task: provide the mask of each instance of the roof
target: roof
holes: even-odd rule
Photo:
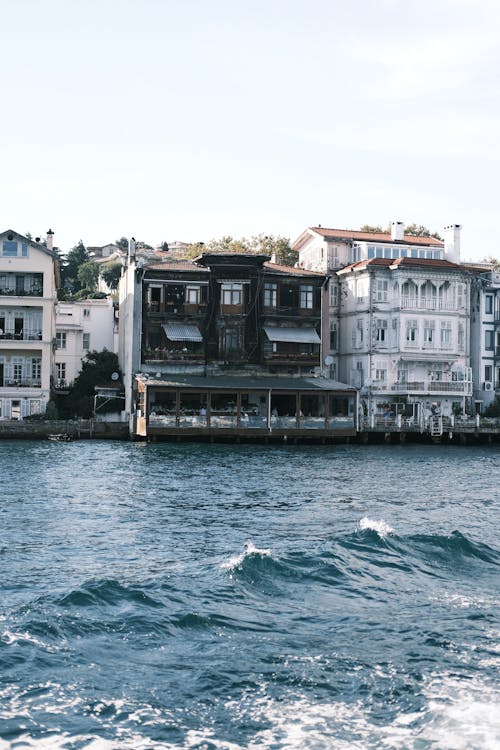
[[[29,238],[11,229],[8,229],[0,233],[0,239],[3,239],[7,236],[12,235],[13,240],[15,238],[19,241],[24,242],[30,245],[35,247],[39,250],[56,259],[60,258],[55,250],[49,250],[46,245]]]
[[[337,273],[339,275],[353,271],[359,271],[364,270],[369,267],[384,267],[390,270],[395,270],[400,267],[443,270],[466,272],[468,269],[461,265],[445,260],[437,259],[407,258],[394,259],[376,258],[362,260],[340,269]]]
[[[274,263],[270,262],[264,262],[264,268],[274,273],[279,273],[288,275],[307,276],[319,278],[326,276],[320,272],[312,271],[297,267],[293,267]]]
[[[363,241],[376,243],[407,244],[423,246],[433,246],[441,248],[444,247],[444,242],[433,237],[425,237],[405,234],[402,240],[396,240],[392,238],[391,233],[387,232],[367,232],[355,230],[326,228],[320,227],[310,227],[309,230],[328,239],[334,240],[334,239],[355,241]]]
[[[161,386],[171,388],[191,388],[199,390],[214,390],[218,389],[226,391],[237,390],[285,390],[302,391],[306,390],[313,391],[329,390],[355,393],[356,389],[349,385],[325,378],[310,378],[270,377],[238,377],[224,376],[202,377],[179,377],[153,378],[138,374],[137,377],[147,386]]]
[[[147,270],[172,271],[190,271],[198,273],[209,273],[209,269],[197,265],[189,261],[184,260],[184,261],[169,260],[161,263],[148,263],[143,267]]]

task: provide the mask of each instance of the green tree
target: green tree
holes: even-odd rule
[[[110,289],[115,290],[118,288],[119,283],[121,276],[122,268],[122,264],[118,262],[112,262],[103,265],[100,275]]]
[[[364,232],[375,233],[381,233],[384,231],[381,226],[382,225],[372,225],[366,224],[360,227],[360,231]]]
[[[117,355],[105,349],[101,352],[93,351],[88,353],[83,363],[82,368],[71,388],[68,395],[58,397],[58,407],[60,414],[66,417],[77,416],[85,418],[92,417],[94,410],[95,386],[115,385],[121,381],[121,373],[119,368]],[[114,399],[106,404],[100,405],[99,412],[120,411],[123,407],[123,401],[119,399]],[[114,382],[111,377],[114,372],[118,373],[120,379]]]
[[[128,253],[129,246],[129,242],[127,238],[123,236],[120,239],[116,240],[114,244],[124,251]]]
[[[442,237],[436,232],[432,233],[428,228],[423,225],[418,225],[414,223],[405,227],[405,234],[413,236],[424,237],[432,237],[442,241]]]
[[[484,258],[482,262],[490,265],[493,271],[498,272],[500,271],[500,261],[492,256],[491,256]]]
[[[78,271],[81,265],[89,261],[89,255],[81,239],[78,244],[69,251],[66,256],[61,256],[61,295],[63,298],[76,292],[82,288],[82,284],[78,277]]]
[[[94,260],[88,260],[80,265],[78,269],[77,276],[82,289],[87,289],[90,291],[95,291],[100,273],[99,265]]]

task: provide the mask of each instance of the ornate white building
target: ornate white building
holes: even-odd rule
[[[434,417],[442,418],[463,413],[473,392],[469,345],[470,337],[469,322],[471,273],[460,264],[460,225],[445,228],[445,242],[432,237],[418,237],[404,234],[402,222],[394,222],[390,233],[311,228],[305,231],[292,246],[299,251],[299,265],[309,269],[326,271],[331,275],[329,318],[323,325],[330,330],[323,363],[327,374],[360,389],[364,414],[368,421],[403,418],[427,426]]]

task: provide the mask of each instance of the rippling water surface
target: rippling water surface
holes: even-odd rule
[[[495,448],[413,447],[293,447],[1,442],[0,453],[0,750],[31,748],[80,750],[196,748],[200,750],[367,748],[500,748],[498,699],[500,543],[498,537],[499,449]]]

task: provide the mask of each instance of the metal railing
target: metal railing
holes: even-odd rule
[[[19,378],[8,378],[4,377],[3,381],[0,385],[3,387],[14,388],[24,387],[37,388],[41,388],[41,378],[27,378],[23,377]]]

